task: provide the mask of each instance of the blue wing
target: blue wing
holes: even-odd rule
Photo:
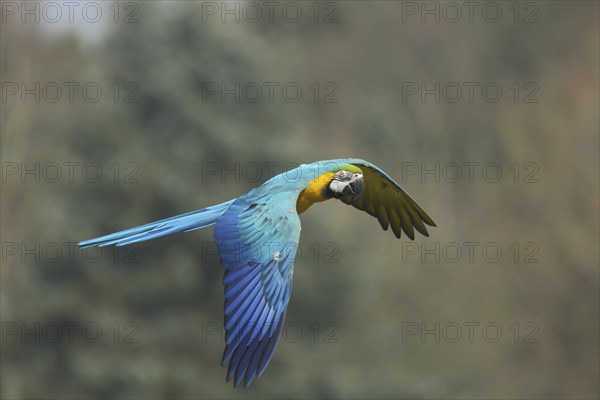
[[[223,366],[229,362],[227,382],[235,376],[234,385],[238,386],[245,377],[245,387],[249,386],[256,377],[260,377],[271,360],[280,337],[291,292],[293,264],[297,249],[300,232],[300,223],[296,210],[297,193],[285,192],[263,197],[251,193],[236,200],[217,222],[214,235],[221,255],[221,263],[224,267],[226,347],[222,359]]]

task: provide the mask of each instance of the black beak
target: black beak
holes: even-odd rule
[[[363,180],[361,176],[360,178],[355,179],[350,181],[348,185],[344,187],[343,192],[344,195],[352,195],[354,200],[359,197],[362,193],[364,188]]]
[[[358,198],[362,193],[364,188],[363,179],[361,178],[350,183],[349,187],[350,186],[354,192],[354,199]]]

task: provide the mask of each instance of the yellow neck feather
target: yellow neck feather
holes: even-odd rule
[[[300,214],[307,210],[314,202],[321,202],[329,198],[324,196],[324,190],[334,177],[334,172],[328,172],[321,175],[314,180],[309,182],[307,188],[300,192],[297,201],[297,212]]]

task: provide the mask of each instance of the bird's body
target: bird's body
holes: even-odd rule
[[[276,176],[244,195],[224,203],[79,243],[81,247],[115,245],[119,246],[147,240],[177,232],[190,231],[216,224],[214,234],[224,269],[226,346],[222,363],[229,363],[227,381],[235,377],[234,384],[238,385],[244,378],[246,387],[257,377],[261,375],[271,359],[280,336],[291,291],[293,265],[301,231],[299,214],[306,211],[312,204],[332,198],[337,198],[376,217],[386,231],[389,225],[398,238],[403,230],[410,238],[414,238],[414,229],[428,236],[423,222],[431,226],[436,226],[431,219],[387,174],[368,162],[357,159],[340,159],[306,164]]]

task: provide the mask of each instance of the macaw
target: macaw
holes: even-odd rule
[[[280,337],[291,293],[293,266],[301,230],[299,215],[307,210],[312,204],[334,198],[376,217],[385,231],[390,225],[396,237],[400,238],[402,230],[410,239],[414,239],[414,229],[428,237],[426,225],[437,226],[425,212],[390,176],[374,165],[364,160],[347,158],[305,164],[274,177],[244,195],[226,202],[79,243],[80,247],[116,245],[121,246],[156,238],[178,232],[186,232],[215,225],[214,235],[224,272],[223,282],[225,295],[224,320],[226,344],[222,359],[222,366],[228,363],[227,382],[234,378],[234,386],[238,386],[243,380],[245,388],[263,374],[273,355]]]

